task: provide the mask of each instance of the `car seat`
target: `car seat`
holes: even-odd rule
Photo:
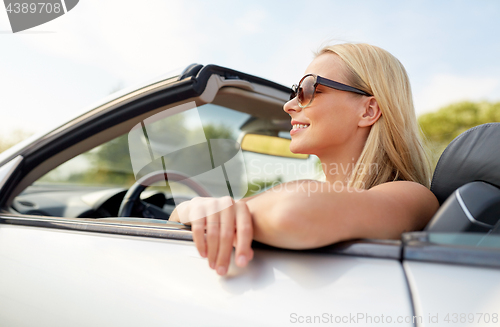
[[[437,198],[441,206],[424,230],[430,232],[472,232],[487,233],[493,230],[500,232],[500,123],[489,123],[474,127],[461,134],[450,143],[441,156],[437,164],[431,184],[431,190]]]

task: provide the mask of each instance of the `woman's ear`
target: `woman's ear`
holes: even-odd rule
[[[381,115],[381,111],[375,98],[371,97],[364,102],[364,111],[361,116],[358,125],[360,127],[368,127],[373,125],[379,119]]]

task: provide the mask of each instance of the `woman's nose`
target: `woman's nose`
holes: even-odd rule
[[[297,112],[301,111],[301,109],[298,105],[298,102],[296,97],[294,97],[294,98],[285,103],[283,107],[283,110],[289,114],[290,116],[292,112]]]

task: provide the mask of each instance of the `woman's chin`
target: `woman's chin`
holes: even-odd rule
[[[295,154],[310,154],[307,147],[303,146],[299,144],[294,144],[293,140],[290,145],[290,151]]]

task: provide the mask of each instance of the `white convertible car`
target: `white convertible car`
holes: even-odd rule
[[[230,195],[237,199],[253,194],[278,183],[301,178],[322,178],[316,157],[294,155],[287,150],[291,119],[281,108],[289,96],[290,88],[253,76],[214,65],[191,65],[179,75],[158,80],[109,98],[62,126],[22,143],[0,154],[0,326],[287,326],[302,325],[383,326],[500,326],[500,124],[487,124],[469,130],[452,142],[439,161],[431,187],[442,206],[425,230],[404,234],[401,240],[353,240],[310,251],[283,250],[256,243],[254,260],[244,269],[231,265],[227,276],[219,277],[197,253],[189,227],[167,220],[175,205],[196,195]]]

